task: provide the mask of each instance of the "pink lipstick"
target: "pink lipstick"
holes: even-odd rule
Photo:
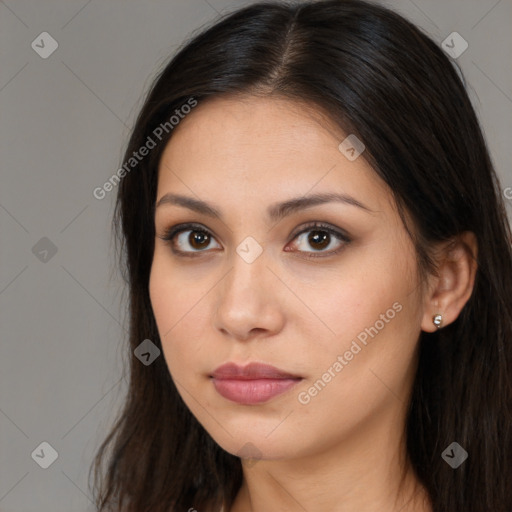
[[[294,375],[267,364],[257,363],[251,363],[243,367],[233,363],[228,363],[220,366],[210,375],[215,388],[220,395],[227,399],[237,403],[246,405],[262,403],[267,401],[274,397],[287,391],[302,379],[300,376]]]

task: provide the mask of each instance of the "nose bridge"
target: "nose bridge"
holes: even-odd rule
[[[266,266],[267,264],[267,259],[262,247],[259,251],[253,242],[245,240],[238,245],[232,256],[231,263],[231,270],[226,277],[225,292],[229,295],[234,295],[235,300],[241,299],[240,294],[244,295],[246,299],[255,298],[262,290],[266,281],[266,274],[270,273]]]
[[[251,258],[246,257],[256,247],[249,245],[253,242],[248,241],[249,251],[243,252],[247,247],[242,243],[232,255],[230,269],[222,283],[218,297],[216,320],[217,328],[239,338],[247,338],[252,329],[271,331],[278,329],[282,320],[275,295],[277,291],[271,281],[276,279],[267,267],[268,262],[265,251],[261,251],[257,257],[253,259],[254,251]]]

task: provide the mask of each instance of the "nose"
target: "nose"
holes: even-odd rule
[[[218,285],[214,318],[214,327],[224,335],[242,341],[246,341],[251,339],[268,337],[279,332],[283,328],[285,316],[284,309],[286,298],[286,288],[268,267],[268,262],[264,251],[253,263],[248,263],[235,252],[233,259],[233,264],[231,269]]]

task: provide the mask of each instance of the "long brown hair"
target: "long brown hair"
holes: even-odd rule
[[[365,157],[391,189],[402,214],[408,213],[414,224],[412,232],[421,271],[435,272],[429,250],[434,242],[447,240],[467,230],[475,233],[478,243],[478,269],[472,295],[456,321],[433,334],[422,333],[419,342],[419,363],[406,425],[408,455],[418,476],[430,495],[435,512],[498,512],[512,511],[512,238],[500,190],[479,123],[460,77],[445,53],[418,28],[387,8],[356,0],[323,0],[291,4],[271,2],[251,5],[225,17],[187,43],[156,78],[139,115],[125,154],[126,162],[176,110],[192,99],[200,103],[208,98],[232,93],[271,94],[308,102],[325,111],[347,133],[355,134],[366,146]],[[130,362],[130,382],[125,404],[114,427],[99,450],[93,465],[97,506],[100,511],[159,512],[219,509],[223,503],[228,511],[243,480],[240,459],[219,447],[186,407],[174,385],[163,356],[147,367],[132,355]],[[161,348],[148,290],[154,245],[154,213],[159,159],[173,131],[169,126],[153,149],[119,183],[114,226],[130,298],[130,353],[147,337]],[[440,455],[455,440],[470,454],[468,460],[454,471]]]

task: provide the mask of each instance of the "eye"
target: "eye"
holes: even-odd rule
[[[169,228],[160,238],[170,244],[173,251],[178,254],[193,257],[199,255],[194,253],[204,252],[214,238],[212,234],[202,226],[195,224],[182,224]],[[188,250],[187,246],[191,247],[192,251]]]
[[[347,244],[351,242],[351,238],[342,231],[323,223],[314,222],[302,228],[302,230],[293,236],[293,240],[298,239],[296,245],[301,246],[305,249],[297,251],[305,254],[307,258],[326,257],[334,255],[340,252]],[[313,251],[304,250],[309,246],[313,248]],[[324,250],[329,247],[331,250]],[[287,252],[293,252],[286,249]]]
[[[315,222],[301,228],[302,230],[294,234],[291,241],[298,239],[298,243],[293,244],[304,247],[296,252],[305,253],[307,258],[324,257],[336,254],[342,250],[346,244],[350,243],[351,239],[343,232],[329,225]],[[166,230],[163,236],[158,237],[170,244],[174,253],[188,257],[194,257],[205,251],[215,239],[211,232],[200,225],[188,223],[174,226]],[[294,252],[296,251],[285,248],[285,252]],[[304,250],[308,245],[313,251]],[[217,243],[217,249],[221,247]],[[331,248],[327,252],[325,248]],[[192,250],[187,249],[188,245]]]

